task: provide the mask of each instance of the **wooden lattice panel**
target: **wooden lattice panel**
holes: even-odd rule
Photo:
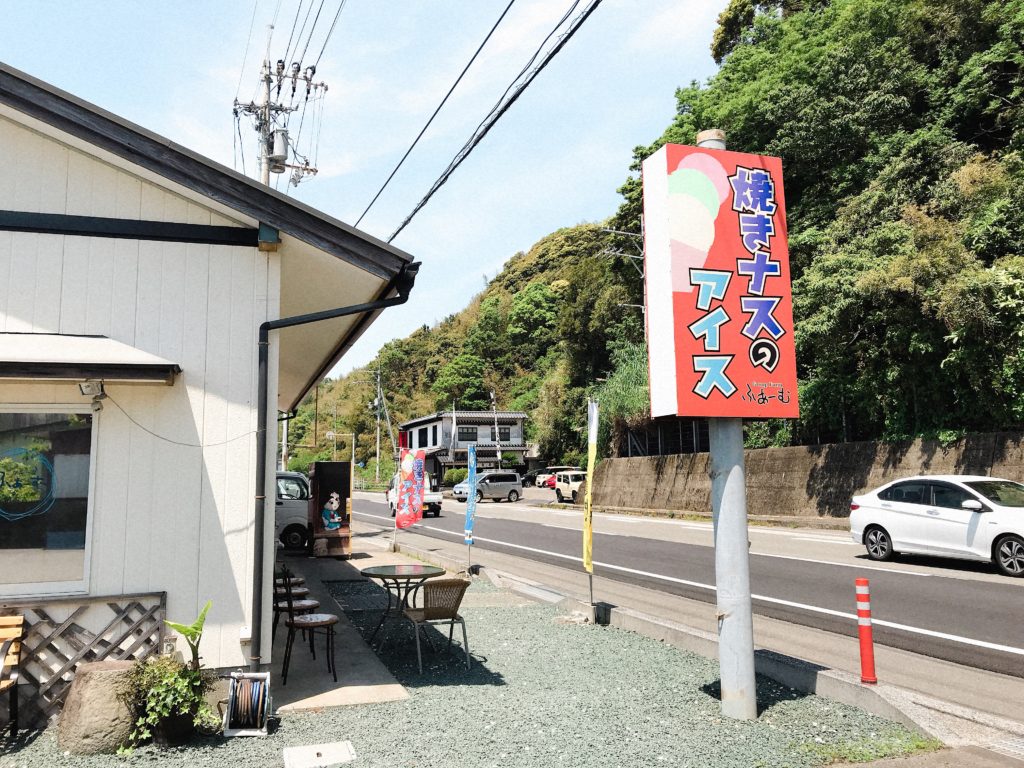
[[[166,593],[155,593],[100,597],[85,597],[33,601],[23,600],[0,603],[0,615],[23,615],[25,619],[25,636],[22,644],[20,699],[24,707],[22,720],[25,725],[48,721],[58,714],[80,663],[107,660],[129,660],[142,659],[159,652],[164,633]]]

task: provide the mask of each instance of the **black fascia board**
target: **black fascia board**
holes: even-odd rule
[[[147,364],[36,362],[1,361],[0,366],[0,379],[29,379],[78,380],[99,379],[111,382],[119,381],[148,381],[172,384],[174,378],[182,369],[176,364]]]
[[[249,227],[236,227],[139,220],[0,210],[0,230],[54,234],[202,244],[253,247],[258,247],[258,229]]]
[[[391,280],[413,258],[403,251],[296,201],[145,129],[0,62],[0,102],[15,110],[137,165],[305,242],[382,279]]]

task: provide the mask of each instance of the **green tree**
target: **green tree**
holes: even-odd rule
[[[436,406],[443,409],[455,402],[457,408],[470,410],[486,408],[490,401],[489,394],[483,387],[484,361],[475,355],[466,352],[457,356],[442,368],[431,388],[436,397]]]
[[[541,281],[535,281],[530,283],[513,298],[508,318],[507,335],[518,356],[526,355],[532,358],[542,355],[554,341],[557,316],[557,305],[555,293],[547,284]]]

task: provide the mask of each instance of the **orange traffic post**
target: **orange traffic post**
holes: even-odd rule
[[[857,615],[861,662],[861,683],[872,684],[878,683],[875,671],[869,587],[869,580],[865,578],[856,578],[856,585]]]

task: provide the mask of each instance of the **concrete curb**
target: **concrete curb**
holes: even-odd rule
[[[1024,724],[936,699],[899,687],[885,684],[865,685],[856,676],[766,649],[756,649],[755,654],[755,672],[802,693],[820,695],[902,724],[926,737],[933,738],[952,748],[977,743],[962,736],[950,721],[968,721],[994,732],[1024,736]],[[583,614],[590,621],[633,632],[712,659],[718,659],[718,639],[716,635],[684,624],[654,617],[629,608],[601,604],[593,605],[563,594],[548,586],[516,575],[475,566],[496,586],[508,589],[530,600],[556,605],[565,612]],[[449,570],[466,572],[465,563],[435,551],[399,545],[399,551],[414,558],[435,563]]]

